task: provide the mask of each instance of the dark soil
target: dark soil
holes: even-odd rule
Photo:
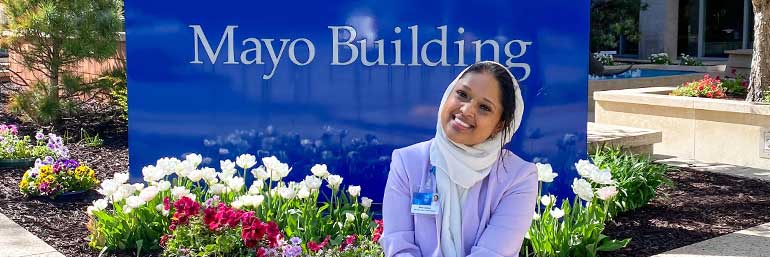
[[[770,222],[770,182],[686,169],[669,171],[668,176],[675,182],[672,187],[666,186],[658,190],[658,197],[642,208],[621,215],[607,224],[605,234],[617,239],[632,238],[628,246],[621,250],[606,254],[603,256],[649,256],[758,225]]]

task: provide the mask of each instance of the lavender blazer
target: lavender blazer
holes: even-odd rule
[[[536,169],[533,164],[525,161],[509,151],[504,150],[504,158],[493,165],[489,175],[484,179],[470,188],[462,212],[463,253],[459,256],[510,257],[517,256],[532,219],[536,202],[538,182]],[[442,257],[439,245],[441,226],[441,209],[437,215],[411,214],[411,196],[429,173],[429,151],[431,140],[395,150],[392,155],[392,161],[384,195],[383,208],[384,232],[379,242],[383,248],[385,256],[410,257]]]

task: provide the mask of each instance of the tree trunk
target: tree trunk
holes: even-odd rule
[[[752,0],[754,8],[754,35],[753,54],[749,79],[750,81],[746,101],[751,102],[759,102],[763,100],[764,91],[770,89],[770,0]]]

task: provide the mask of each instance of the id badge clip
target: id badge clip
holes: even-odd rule
[[[430,173],[427,177],[422,185],[420,185],[417,192],[413,192],[412,196],[411,211],[412,214],[417,214],[434,215],[438,214],[439,206],[439,197],[435,187],[435,167],[431,167]]]

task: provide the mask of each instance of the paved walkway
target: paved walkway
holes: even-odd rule
[[[0,213],[0,257],[63,257],[65,256],[39,238],[29,232],[4,215]]]
[[[755,227],[714,238],[676,249],[654,256],[657,257],[770,257],[770,223],[766,223]],[[670,158],[657,161],[659,162],[678,167],[687,167],[698,170],[770,181],[770,170],[766,170],[736,166],[732,165],[707,163],[691,160],[674,158]]]

